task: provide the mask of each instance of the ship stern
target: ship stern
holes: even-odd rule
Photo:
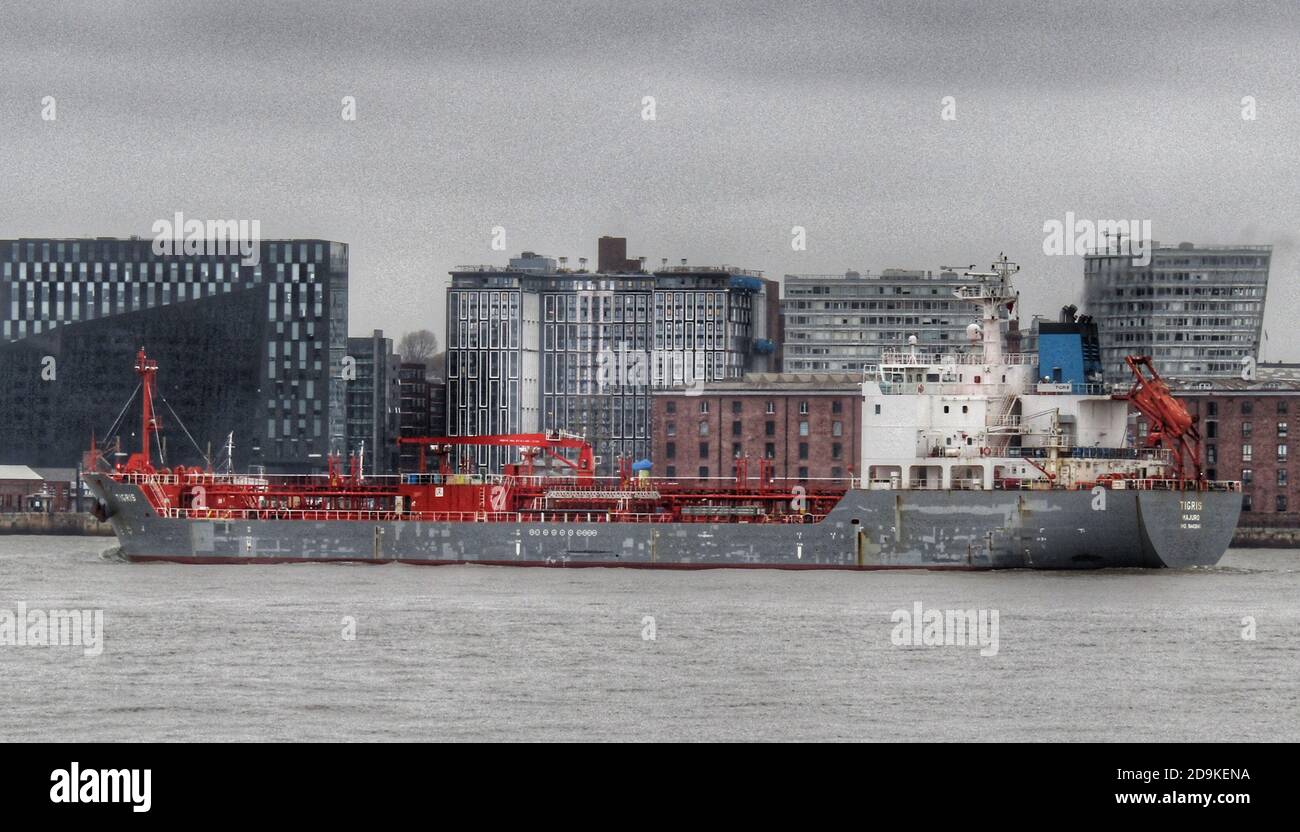
[[[1207,567],[1216,565],[1228,548],[1234,535],[1241,510],[1241,492],[1234,490],[1181,491],[1152,491],[1140,491],[1137,502],[1138,525],[1144,551],[1152,565],[1173,568]]]

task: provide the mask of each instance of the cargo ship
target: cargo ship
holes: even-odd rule
[[[885,354],[876,372],[863,380],[862,460],[848,481],[829,485],[777,481],[770,460],[737,459],[734,480],[718,482],[652,477],[621,459],[616,478],[598,478],[592,446],[581,437],[561,432],[418,438],[420,471],[392,477],[365,476],[358,460],[330,457],[326,474],[305,476],[217,473],[209,467],[154,467],[150,445],[159,426],[152,407],[157,366],[141,348],[135,363],[142,393],[141,446],[124,464],[109,465],[92,443],[86,479],[127,560],[197,563],[262,563],[337,562],[675,568],[889,569],[1063,569],[1191,567],[1217,564],[1231,540],[1241,507],[1240,483],[1206,480],[1197,455],[1197,426],[1146,357],[1129,358],[1133,385],[1119,390],[1094,379],[1064,378],[1038,354],[1012,351],[1003,324],[1018,302],[1011,281],[1018,268],[1004,257],[953,293],[976,310],[965,347],[942,353],[924,352],[912,338],[908,348]],[[519,454],[498,476],[454,470],[448,461],[456,447],[473,445],[506,446]],[[1145,415],[1152,430],[1140,441],[1131,436],[1130,409]]]

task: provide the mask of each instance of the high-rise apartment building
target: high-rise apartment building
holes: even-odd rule
[[[398,473],[399,449],[396,439],[401,435],[401,412],[402,392],[400,356],[394,355],[392,339],[384,337],[382,330],[375,330],[370,337],[352,337],[348,339],[348,358],[351,362],[351,371],[345,374],[346,389],[348,452],[362,458],[365,474],[384,475]]]
[[[433,397],[431,393],[432,386],[428,378],[428,367],[424,362],[403,362],[399,366],[400,410],[400,437],[421,437],[441,435],[445,425],[432,422],[430,416]],[[399,471],[410,472],[418,470],[419,453],[417,447],[404,445],[399,448]]]
[[[729,267],[666,267],[657,272],[596,273],[569,269],[558,260],[526,252],[507,266],[464,267],[453,272],[447,305],[447,434],[474,435],[562,430],[585,436],[595,445],[600,473],[614,473],[618,456],[643,458],[650,448],[650,390],[656,387],[737,378],[755,366],[766,367],[767,300],[775,285],[755,273]],[[463,452],[474,455],[473,466],[494,471],[518,455],[510,448],[479,448]]]
[[[1112,243],[1085,256],[1085,309],[1099,324],[1103,365],[1108,382],[1127,382],[1132,377],[1123,360],[1130,354],[1151,355],[1161,375],[1183,379],[1240,377],[1247,364],[1258,359],[1271,255],[1271,245],[1198,246],[1185,242],[1173,247],[1150,243],[1149,263],[1136,263],[1132,248]]]
[[[883,351],[906,347],[910,336],[916,336],[922,350],[933,352],[961,351],[970,345],[966,326],[977,321],[976,307],[953,296],[956,289],[973,285],[976,279],[948,271],[939,272],[887,269],[878,274],[849,271],[841,275],[785,275],[781,306],[784,329],[783,368],[786,372],[876,372]]]

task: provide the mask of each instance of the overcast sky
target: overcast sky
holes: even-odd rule
[[[1290,316],[1300,304],[1300,96],[1300,4],[897,2],[330,2],[7,2],[0,30],[0,236],[127,236],[178,210],[197,218],[258,219],[265,237],[323,237],[351,244],[351,332],[438,330],[448,270],[461,263],[501,262],[521,249],[593,259],[602,233],[628,236],[630,255],[747,266],[772,274],[989,264],[1002,250],[1021,263],[1025,308],[1048,314],[1081,297],[1082,258],[1043,255],[1043,223],[1073,213],[1091,219],[1148,219],[1158,241],[1274,244],[1264,359],[1300,360],[1300,338]],[[505,227],[508,253],[490,249],[492,227]],[[791,250],[791,227],[807,228],[807,251]],[[41,120],[45,96],[56,98],[57,121]],[[956,121],[940,119],[945,95],[956,99]],[[356,121],[341,118],[343,96],[356,98]],[[641,118],[644,96],[655,97],[655,121]],[[1257,119],[1241,118],[1245,95],[1256,100]]]

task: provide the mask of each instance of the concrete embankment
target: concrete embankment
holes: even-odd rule
[[[65,535],[112,536],[113,532],[110,524],[100,522],[89,514],[65,512],[53,513],[0,513],[0,535],[8,534],[17,535]]]
[[[1249,527],[1239,526],[1233,538],[1231,545],[1235,547],[1252,548],[1300,548],[1300,528],[1272,527]]]

